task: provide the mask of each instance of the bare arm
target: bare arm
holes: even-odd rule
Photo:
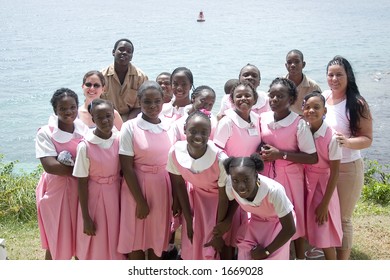
[[[282,151],[268,144],[264,144],[265,149],[260,152],[261,157],[262,156],[263,161],[271,161],[285,159],[283,158],[285,155],[286,159],[284,160],[290,161],[295,163],[308,164],[314,164],[318,162],[318,156],[316,152],[311,154],[306,153],[302,152],[292,152]]]
[[[330,161],[330,176],[327,185],[326,190],[321,202],[317,207],[315,211],[316,217],[316,222],[319,224],[323,224],[323,223],[328,221],[328,209],[329,203],[334,192],[336,188],[336,184],[338,179],[339,172],[340,160],[334,160]]]
[[[264,259],[268,257],[265,252],[265,250],[268,250],[271,254],[277,250],[281,247],[287,242],[288,242],[295,233],[296,231],[295,224],[292,212],[289,213],[283,217],[279,218],[279,220],[282,226],[282,228],[278,234],[272,242],[265,248],[263,248],[259,245],[254,248],[251,252],[252,258],[255,259]]]
[[[192,217],[189,199],[187,191],[186,183],[185,182],[181,175],[177,175],[170,173],[169,174],[171,180],[172,186],[172,187],[177,196],[178,199],[181,207],[182,213],[185,219],[187,227],[187,233],[188,237],[191,241],[192,242],[193,231],[192,222]]]
[[[73,168],[73,166],[68,166],[63,164],[58,161],[57,161],[56,157],[52,156],[50,156],[46,157],[40,158],[40,161],[45,171],[50,174],[61,176],[72,176]]]
[[[133,196],[137,204],[136,209],[136,214],[138,219],[144,219],[148,216],[149,212],[149,208],[146,200],[140,188],[137,177],[133,168],[134,164],[134,157],[130,156],[122,155],[120,153],[119,157],[122,171],[130,192]]]
[[[348,138],[341,134],[342,133],[337,133],[337,141],[339,142],[340,146],[345,147],[351,149],[359,150],[367,148],[372,145],[373,137],[373,129],[372,118],[371,114],[367,105],[365,107],[364,116],[368,116],[366,118],[362,117],[360,119],[359,129],[356,136]]]
[[[78,178],[78,189],[80,208],[81,208],[84,226],[83,227],[83,231],[86,235],[93,236],[96,234],[96,228],[94,223],[90,216],[88,206],[88,177],[84,177],[82,178]]]

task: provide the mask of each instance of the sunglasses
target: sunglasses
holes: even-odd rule
[[[101,86],[102,85],[97,83],[93,84],[88,82],[89,83],[85,83],[84,85],[89,88],[91,88],[93,86],[95,88],[100,88]]]

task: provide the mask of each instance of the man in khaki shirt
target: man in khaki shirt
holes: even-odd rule
[[[287,53],[285,66],[288,72],[285,78],[291,80],[295,84],[297,91],[297,99],[295,103],[291,105],[291,110],[295,112],[300,115],[303,115],[302,106],[303,99],[305,95],[314,91],[318,91],[321,92],[319,85],[313,80],[306,76],[302,71],[306,64],[304,60],[303,53],[298,50],[292,50]]]
[[[137,97],[137,91],[144,81],[148,80],[147,75],[141,70],[135,66],[131,62],[133,55],[134,47],[131,41],[127,39],[121,39],[116,42],[112,51],[112,55],[114,56],[114,63],[102,70],[106,83],[103,94],[102,94],[101,98],[109,100],[114,103],[114,108],[119,112],[122,118],[123,122],[136,117],[140,112],[140,106]]]

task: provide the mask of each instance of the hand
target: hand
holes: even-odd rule
[[[338,143],[340,147],[344,147],[349,148],[349,139],[347,137],[340,133],[336,133],[336,140]]]
[[[137,203],[136,208],[136,217],[139,219],[145,219],[148,215],[150,211],[148,205],[146,201],[145,202],[139,203]]]
[[[319,224],[317,225],[321,225],[328,221],[328,205],[322,202],[317,206],[316,210],[315,208],[316,222]]]
[[[214,227],[213,231],[213,235],[216,237],[221,237],[230,229],[231,223],[227,222],[229,221],[223,220],[225,221],[220,222]]]
[[[176,217],[180,216],[182,213],[181,205],[180,204],[178,200],[179,199],[173,199],[172,208],[173,216]]]
[[[273,161],[278,159],[279,154],[279,150],[276,148],[268,144],[264,144],[260,152],[260,154],[262,158],[263,161],[267,161],[268,162]]]
[[[250,251],[252,259],[256,260],[260,260],[265,259],[268,257],[265,252],[265,250],[262,246],[258,245],[257,245]]]
[[[216,257],[217,252],[221,253],[223,249],[225,246],[225,242],[222,237],[219,237],[213,236],[211,240],[203,245],[205,246],[203,247],[207,247],[211,246],[215,249],[216,253],[214,257]]]
[[[96,229],[95,225],[93,221],[89,216],[88,218],[84,219],[84,224],[83,233],[89,236],[95,236],[96,234]]]

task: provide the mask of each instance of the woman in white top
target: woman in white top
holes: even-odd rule
[[[339,197],[343,232],[343,239],[342,246],[337,249],[337,259],[349,259],[352,246],[352,225],[351,218],[356,204],[359,199],[364,181],[364,170],[363,161],[361,157],[360,150],[371,146],[373,137],[372,126],[372,118],[369,107],[366,101],[360,94],[351,65],[346,59],[340,56],[336,56],[327,64],[327,81],[330,89],[322,92],[326,100],[327,114],[326,121],[330,127],[337,131],[337,140],[342,149],[342,156],[337,187]]]

